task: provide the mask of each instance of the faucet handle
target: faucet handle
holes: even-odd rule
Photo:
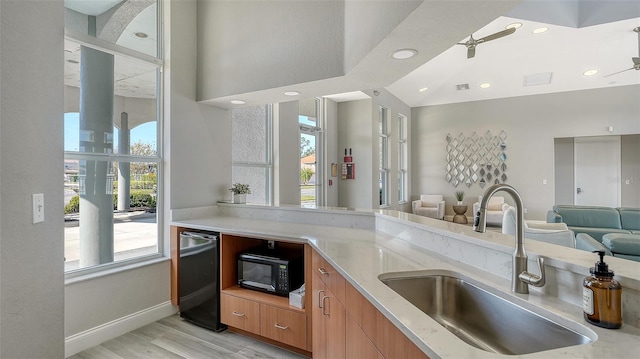
[[[540,274],[540,276],[534,274],[529,272],[525,271],[519,274],[518,278],[523,282],[537,287],[541,287],[545,285],[545,280],[544,257],[539,256],[537,260]]]

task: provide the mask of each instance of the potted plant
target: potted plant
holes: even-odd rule
[[[457,201],[457,205],[461,205],[463,204],[464,192],[465,191],[457,191],[456,190],[455,195]]]
[[[250,189],[248,184],[236,183],[234,184],[233,184],[231,188],[229,188],[233,195],[233,203],[243,204],[246,203],[246,195],[251,193]]]

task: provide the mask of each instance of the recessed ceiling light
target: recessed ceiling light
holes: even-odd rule
[[[532,31],[532,33],[537,34],[543,33],[549,30],[549,28],[547,27],[539,27],[541,28],[537,28]]]
[[[230,102],[233,104],[237,105],[241,105],[246,103],[245,101],[241,100],[231,100]]]
[[[300,92],[298,91],[288,91],[284,92],[284,95],[289,96],[296,96],[300,95]]]
[[[589,69],[591,70],[587,70],[584,72],[583,73],[584,76],[592,76],[598,73],[599,71],[596,69]]]
[[[418,53],[416,50],[412,49],[399,49],[401,50],[397,50],[392,54],[392,58],[401,60],[402,59],[407,59],[413,57]]]
[[[142,32],[137,32],[134,35],[137,37],[142,38],[146,38],[149,36],[146,33]]]
[[[491,87],[491,84],[489,83],[482,83],[478,86],[481,88],[485,89]]]
[[[424,88],[421,88],[417,91],[421,92],[424,92],[428,90],[428,87],[422,87]]]
[[[515,28],[516,29],[520,28],[522,25],[523,24],[519,22],[515,22],[515,23],[510,24],[505,27],[505,29]]]

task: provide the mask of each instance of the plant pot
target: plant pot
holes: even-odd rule
[[[463,205],[463,201],[457,201],[457,205],[459,206]]]
[[[233,203],[236,204],[245,204],[246,202],[246,194],[233,194]]]

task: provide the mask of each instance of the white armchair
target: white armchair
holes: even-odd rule
[[[564,223],[550,223],[534,221],[530,221],[524,220],[524,237],[567,247],[576,248],[576,239],[573,231],[568,229],[567,225]],[[515,235],[516,229],[516,215],[517,211],[515,207],[507,205],[507,207],[504,212],[502,227],[502,233],[505,234]]]
[[[504,201],[504,197],[494,196],[490,198],[487,206],[486,217],[486,224],[493,226],[501,226],[503,220],[504,212],[509,205]],[[478,202],[473,204],[473,211],[474,221],[477,216],[482,198],[482,196],[478,196]]]
[[[444,219],[445,207],[445,203],[443,195],[421,195],[419,200],[412,201],[412,210],[413,214],[415,214],[438,219]]]

